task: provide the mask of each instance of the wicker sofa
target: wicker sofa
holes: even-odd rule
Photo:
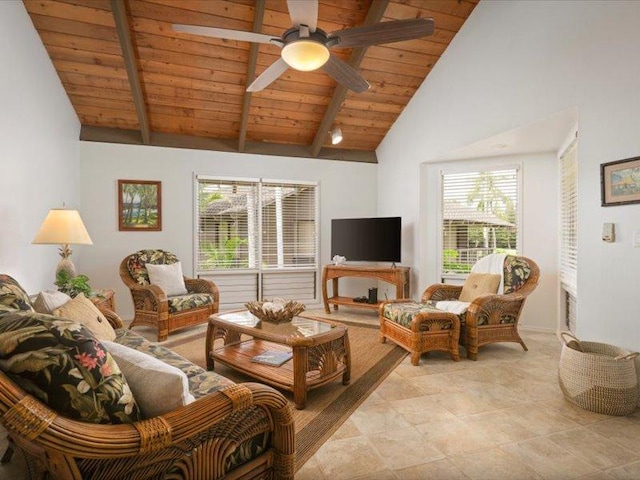
[[[65,353],[32,350],[13,357],[7,353],[33,341],[33,331],[49,342],[54,336],[57,342],[69,342],[90,334],[87,329],[66,319],[34,312],[28,296],[11,277],[0,274],[0,421],[8,431],[10,446],[2,461],[10,459],[14,449],[24,454],[32,477],[62,479],[150,479],[293,478],[294,436],[292,412],[284,396],[270,387],[255,383],[236,384],[216,373],[207,371],[160,345],[151,342],[123,327],[122,321],[113,311],[101,310],[116,332],[115,342],[149,354],[186,372],[189,391],[196,400],[153,418],[144,418],[140,415],[133,421],[109,422],[72,418],[51,408],[56,399],[47,397],[47,392],[28,392],[21,387],[28,385],[11,366],[29,355],[29,361],[63,357]],[[115,415],[120,419],[132,414],[132,403]],[[70,377],[63,386],[67,390],[75,390],[65,384],[74,382]],[[71,404],[75,407],[82,402],[73,398]],[[100,343],[95,339],[89,343],[95,346]],[[121,400],[115,407],[126,407]],[[52,325],[50,329],[43,329],[41,325]]]

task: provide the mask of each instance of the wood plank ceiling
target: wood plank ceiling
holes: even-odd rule
[[[358,49],[334,49],[330,51],[358,69],[372,87],[365,93],[353,93],[321,71],[301,72],[290,69],[266,89],[253,93],[245,92],[246,85],[280,57],[278,46],[225,40],[173,32],[172,23],[192,24],[263,33],[279,37],[291,24],[285,0],[23,0],[81,123],[81,139],[85,140],[209,149],[213,150],[376,162],[374,151],[480,0],[319,0],[318,26],[327,32],[384,21],[423,17],[435,19],[435,34],[420,39]],[[328,130],[340,126],[345,139],[338,146],[331,145]]]

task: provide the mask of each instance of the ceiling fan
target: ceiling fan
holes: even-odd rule
[[[278,45],[282,48],[281,57],[271,65],[248,86],[247,91],[254,92],[262,90],[274,81],[290,67],[302,71],[311,71],[320,68],[337,81],[349,89],[358,93],[366,91],[370,86],[355,68],[329,52],[330,48],[350,48],[389,43],[413,39],[432,34],[434,29],[434,23],[432,19],[421,18],[383,22],[374,25],[349,28],[329,33],[317,28],[318,0],[287,0],[288,9],[292,22],[292,27],[285,31],[280,38],[266,34],[194,25],[174,24],[173,29],[178,32],[235,40]]]

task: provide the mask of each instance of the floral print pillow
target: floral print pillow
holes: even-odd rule
[[[131,276],[139,285],[144,286],[149,285],[149,279],[145,264],[148,263],[159,265],[167,265],[176,263],[178,259],[173,253],[158,249],[148,249],[146,250],[141,250],[129,256],[127,263],[128,270]]]
[[[25,312],[4,314],[0,320],[0,369],[19,386],[60,414],[78,420],[94,423],[129,423],[140,419],[139,410],[127,383],[117,364],[103,346],[84,326],[70,320],[49,315]]]
[[[34,311],[28,295],[14,278],[8,275],[2,274],[0,277],[0,315],[10,312],[21,311]]]

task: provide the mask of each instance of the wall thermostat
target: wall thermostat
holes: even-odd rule
[[[613,223],[604,223],[603,227],[602,240],[610,243],[615,241],[615,224]]]

